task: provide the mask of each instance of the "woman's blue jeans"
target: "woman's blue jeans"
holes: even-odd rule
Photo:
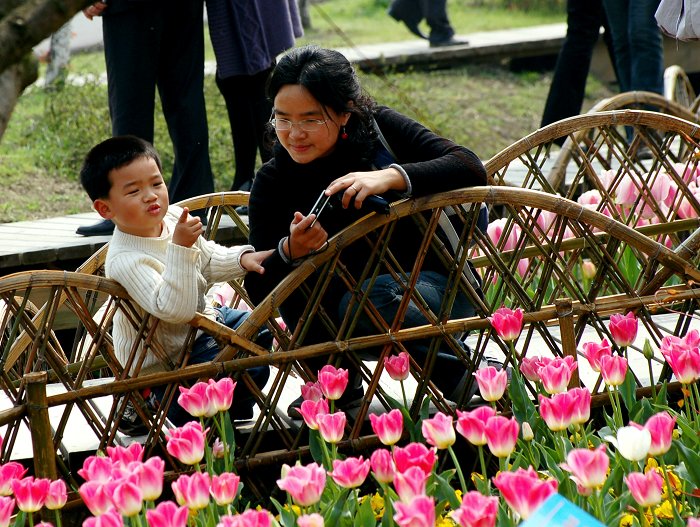
[[[390,327],[396,315],[406,287],[396,282],[390,274],[378,276],[369,294],[368,299]],[[441,343],[436,358],[431,379],[444,395],[450,395],[455,389],[467,370],[464,364],[445,343]],[[423,271],[419,275],[415,288],[434,314],[438,315],[443,300],[447,293],[447,277],[439,273],[431,271]],[[421,339],[404,342],[405,347],[419,364],[424,364],[430,348],[431,339]],[[413,300],[410,300],[401,328],[407,328],[430,324]],[[450,319],[474,316],[475,310],[464,294],[457,293],[451,312]],[[358,319],[354,335],[367,335],[376,333],[376,327],[371,321],[364,309]],[[339,313],[341,320],[348,309],[353,293],[348,292],[342,298],[339,308]],[[352,316],[357,313],[359,306],[355,301],[352,308]],[[362,291],[366,292],[369,285],[369,280],[362,285]]]

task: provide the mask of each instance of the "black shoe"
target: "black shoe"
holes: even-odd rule
[[[80,235],[87,236],[99,236],[110,235],[113,233],[115,225],[111,220],[105,219],[95,224],[87,226],[81,226],[76,229],[76,233]]]
[[[470,43],[466,40],[462,40],[456,39],[453,36],[448,39],[436,41],[430,41],[430,47],[443,47],[463,45],[467,45]]]
[[[249,420],[253,418],[254,414],[254,405],[253,401],[243,401],[236,404],[235,402],[232,406],[229,411],[232,420]]]
[[[364,396],[364,390],[361,386],[354,388],[348,388],[343,394],[335,403],[335,410],[347,411],[359,407]],[[290,404],[287,409],[287,414],[289,418],[297,420],[303,419],[303,418],[300,412],[300,407],[304,400],[301,395]]]
[[[118,430],[123,434],[133,437],[147,435],[148,433],[148,428],[139,416],[136,411],[131,400],[129,400],[126,404],[121,416],[118,426]],[[120,404],[118,406],[119,409]]]
[[[239,206],[235,208],[235,211],[237,214],[247,216],[248,214],[248,207],[246,206]]]

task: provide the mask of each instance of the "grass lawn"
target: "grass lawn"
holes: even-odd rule
[[[0,223],[88,211],[91,205],[77,182],[77,173],[83,156],[92,145],[110,135],[110,128],[105,85],[97,80],[89,80],[80,86],[69,84],[60,89],[31,88],[22,96],[0,145],[0,185],[4,193],[0,205]],[[538,126],[551,77],[549,73],[514,73],[502,67],[478,65],[426,72],[412,71],[379,76],[361,74],[363,85],[381,104],[387,104],[422,122],[439,133],[467,146],[485,160]],[[312,42],[331,47],[348,46],[347,42],[363,43],[403,40],[413,38],[404,27],[386,15],[386,2],[379,0],[328,0],[312,5],[312,28],[299,43]],[[458,33],[563,21],[563,9],[541,13],[489,7],[488,0],[450,0],[448,13]],[[234,163],[229,126],[224,104],[212,77],[208,76],[205,89],[210,130],[210,151],[218,190],[228,189],[232,179]],[[82,75],[93,73],[97,76],[105,70],[101,53],[74,56],[70,71]],[[171,147],[163,119],[157,109],[155,142],[164,160],[164,174],[169,174],[172,163]],[[610,94],[607,88],[591,77],[585,107]],[[209,49],[207,58],[212,61],[213,55]]]

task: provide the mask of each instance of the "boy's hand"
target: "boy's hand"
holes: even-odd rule
[[[172,243],[185,247],[192,247],[192,246],[200,235],[205,231],[200,218],[195,216],[189,216],[189,209],[185,207],[181,216],[176,224],[172,239]]]
[[[264,274],[264,268],[261,263],[268,258],[275,250],[267,250],[265,251],[250,252],[244,253],[241,257],[240,262],[243,269],[249,272],[256,272],[260,274]]]

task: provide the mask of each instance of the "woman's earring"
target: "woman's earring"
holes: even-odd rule
[[[349,136],[345,129],[345,127],[343,124],[340,129],[340,135],[341,139],[346,140],[347,140]]]

